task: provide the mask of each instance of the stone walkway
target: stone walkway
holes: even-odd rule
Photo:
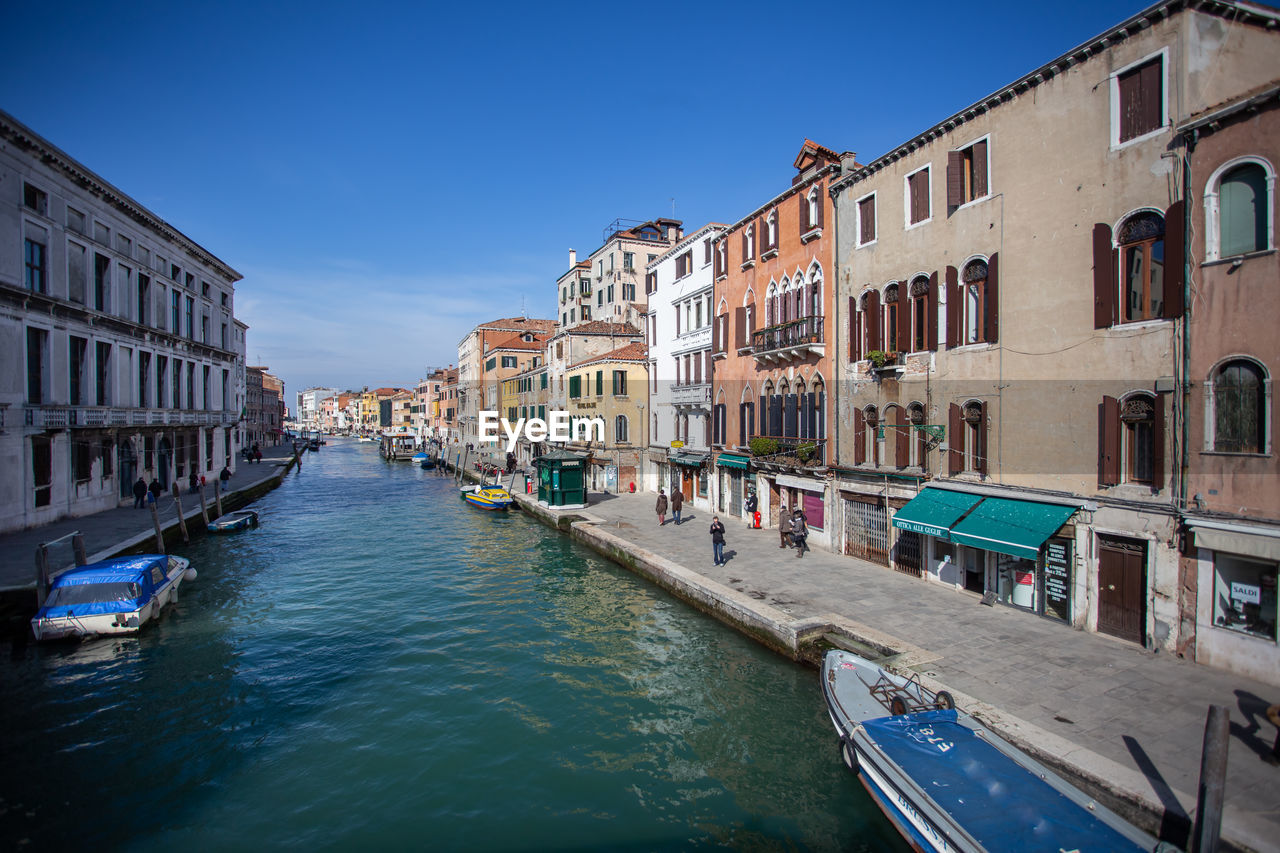
[[[798,559],[794,550],[780,550],[775,530],[749,530],[741,520],[727,518],[726,566],[713,566],[708,511],[686,509],[681,525],[658,526],[652,494],[594,495],[585,514],[636,550],[653,553],[800,621],[835,613],[869,630],[923,649],[917,669],[955,693],[960,704],[1003,734],[1036,746],[1094,778],[1110,780],[1153,805],[1162,804],[1173,823],[1194,813],[1205,719],[1211,703],[1229,707],[1232,718],[1224,838],[1254,850],[1280,850],[1280,769],[1259,759],[1270,750],[1278,732],[1265,718],[1265,706],[1280,702],[1280,688],[1209,668],[1003,606],[983,606],[977,596],[831,552],[811,551]]]

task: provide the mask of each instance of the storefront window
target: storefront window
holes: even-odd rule
[[[1215,559],[1214,586],[1214,625],[1272,641],[1277,641],[1277,565],[1217,552]]]
[[[1035,581],[1036,565],[1034,561],[1003,554],[997,554],[997,598],[1003,603],[1026,609],[1035,609]]]
[[[702,469],[698,472],[697,479],[697,491],[699,497],[706,498],[708,494],[709,476],[706,469]]]
[[[819,493],[811,493],[806,491],[802,495],[802,508],[808,525],[811,529],[822,530],[825,525],[823,496]]]
[[[986,592],[985,581],[986,551],[968,547],[960,547],[961,564],[964,569],[963,585],[966,590],[980,594]]]

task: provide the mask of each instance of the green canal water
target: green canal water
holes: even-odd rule
[[[261,528],[180,548],[200,574],[162,619],[133,638],[58,647],[14,646],[2,674],[0,840],[6,849],[240,850],[265,848],[426,850],[897,850],[904,846],[838,757],[815,673],[777,656],[518,512],[492,514],[463,505],[450,478],[379,458],[374,445],[338,440],[305,457],[303,469],[259,502]]]

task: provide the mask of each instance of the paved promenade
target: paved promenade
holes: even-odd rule
[[[794,550],[780,550],[775,530],[750,530],[737,519],[722,518],[727,527],[726,566],[713,567],[708,512],[686,509],[681,526],[658,527],[652,494],[612,496],[591,494],[589,509],[565,512],[589,519],[574,535],[588,534],[594,546],[620,547],[669,570],[691,569],[704,594],[726,599],[733,614],[752,608],[762,621],[844,624],[853,636],[864,636],[909,653],[909,664],[954,694],[959,705],[1014,741],[1040,751],[1042,758],[1146,804],[1172,827],[1194,814],[1205,719],[1211,703],[1229,707],[1232,723],[1223,839],[1236,846],[1257,850],[1280,850],[1280,769],[1261,760],[1276,739],[1276,728],[1264,717],[1267,704],[1280,703],[1280,688],[1215,670],[1002,606],[982,606],[978,597],[853,558],[815,550],[798,559]]]
[[[26,530],[0,535],[0,590],[34,587],[36,548],[42,543],[48,543],[75,532],[83,535],[89,562],[107,558],[145,542],[154,543],[155,530],[150,508],[134,509],[131,500],[127,505],[83,517],[68,519]],[[264,449],[262,462],[249,464],[241,460],[227,485],[224,498],[235,493],[253,490],[277,475],[293,454],[292,445],[281,445]],[[166,493],[159,500],[161,525],[166,530],[177,524],[177,510],[173,495]],[[181,496],[183,510],[189,527],[200,518],[199,494],[190,494],[185,487]],[[205,490],[210,518],[216,514],[212,482],[207,482]],[[56,569],[58,557],[69,555],[69,548],[49,555]]]

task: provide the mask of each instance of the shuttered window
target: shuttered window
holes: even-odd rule
[[[948,153],[947,184],[948,208],[955,208],[988,195],[988,144],[985,138],[965,148]]]
[[[907,200],[908,216],[908,224],[917,224],[930,218],[930,178],[929,169],[925,168],[913,174],[908,177],[908,196]]]
[[[858,214],[859,245],[865,245],[876,241],[876,215],[875,198],[874,194],[859,201],[857,207]]]
[[[1119,106],[1119,132],[1118,141],[1122,143],[1163,127],[1164,122],[1163,93],[1163,57],[1157,57],[1117,76]]]

